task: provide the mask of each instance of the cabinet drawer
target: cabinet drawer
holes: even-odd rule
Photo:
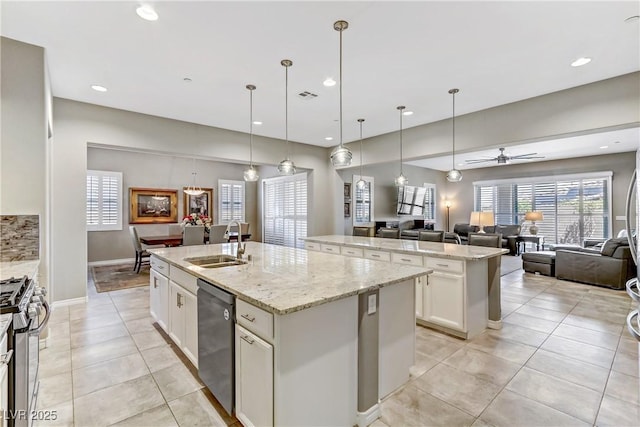
[[[158,272],[166,276],[169,274],[169,266],[167,262],[161,260],[154,256],[151,256],[150,261],[151,268],[152,268]]]
[[[321,246],[321,250],[324,252],[336,254],[340,254],[340,247],[335,245],[331,245],[323,244]]]
[[[196,277],[174,266],[171,266],[170,271],[170,279],[184,288],[195,295],[197,295],[197,290],[198,290]]]
[[[237,298],[236,303],[236,322],[265,339],[271,341],[273,338],[273,315],[270,313],[241,300]]]
[[[363,249],[359,248],[346,247],[342,247],[340,252],[344,255],[352,257],[363,257]]]
[[[388,252],[380,251],[369,250],[365,250],[364,253],[364,257],[369,259],[385,261],[390,261],[390,255],[392,255]]]
[[[418,255],[409,255],[405,254],[393,253],[392,256],[392,262],[396,263],[412,265],[417,266],[422,266],[423,263],[422,256]]]
[[[431,268],[437,271],[440,271],[452,273],[461,274],[464,272],[464,261],[458,260],[448,259],[442,258],[426,257],[426,267]]]
[[[309,241],[305,242],[305,249],[307,250],[320,251],[320,244],[316,242],[307,242]]]

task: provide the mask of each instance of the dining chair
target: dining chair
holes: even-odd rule
[[[135,261],[133,270],[139,273],[141,267],[144,259],[146,259],[145,263],[149,263],[150,256],[151,254],[144,249],[141,243],[135,226],[130,226],[129,228],[130,234],[135,251]]]
[[[423,241],[440,242],[444,242],[444,236],[445,232],[443,231],[421,230],[418,234],[418,240]]]
[[[469,245],[477,246],[492,247],[501,248],[502,238],[502,234],[480,233],[469,233],[468,240]]]
[[[227,243],[227,239],[224,236],[226,229],[226,225],[213,225],[210,227],[209,238],[209,244],[223,243]]]
[[[182,226],[178,224],[170,224],[168,227],[168,235],[177,235],[182,234]]]
[[[205,226],[186,226],[184,230],[183,241],[183,246],[197,245],[201,245],[205,243],[204,240],[204,236]]]
[[[386,228],[382,228],[379,232],[381,238],[390,238],[399,239],[400,235],[400,233],[399,229]]]
[[[249,233],[250,225],[250,223],[246,223],[245,222],[241,223],[241,233],[244,235]]]

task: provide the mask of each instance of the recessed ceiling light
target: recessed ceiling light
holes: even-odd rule
[[[608,145],[606,145],[598,147],[601,149],[605,149],[608,148]]]
[[[333,140],[333,137],[329,136],[324,138],[326,139],[324,140],[331,141]]]
[[[615,141],[612,143],[617,144],[621,143],[619,142],[621,141]]]
[[[107,88],[103,86],[99,85],[91,85],[91,88],[96,91],[101,92],[107,92]]]
[[[329,77],[323,81],[323,85],[327,87],[331,87],[336,85],[336,81],[333,79]]]
[[[406,111],[402,113],[405,116],[409,116],[414,114],[414,112],[412,111]]]
[[[591,62],[591,58],[585,57],[581,57],[572,62],[571,65],[573,67],[577,67],[585,65]]]
[[[153,8],[149,5],[145,4],[138,7],[136,10],[137,15],[143,19],[147,20],[148,21],[154,21],[158,20],[158,15]]]
[[[636,23],[640,21],[640,15],[634,15],[625,19],[624,22],[629,23]]]
[[[264,123],[261,121],[253,121],[253,124],[256,125],[261,125]]]

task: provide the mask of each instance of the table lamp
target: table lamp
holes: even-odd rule
[[[532,221],[532,224],[529,229],[531,235],[536,235],[538,231],[538,228],[535,223],[537,221],[542,221],[543,219],[543,213],[539,211],[531,211],[525,213],[525,220],[530,221]]]
[[[494,213],[491,211],[473,211],[471,214],[469,224],[475,226],[479,226],[480,228],[479,233],[485,233],[484,226],[491,226],[495,225],[494,217]]]

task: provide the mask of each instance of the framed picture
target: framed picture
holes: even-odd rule
[[[183,217],[193,213],[208,216],[213,224],[213,213],[212,209],[213,195],[213,188],[201,188],[204,192],[202,195],[194,196],[184,193]],[[189,187],[184,187],[183,190],[185,190]]]
[[[140,188],[135,188],[131,187],[129,190],[130,204],[130,224],[137,224],[175,223],[178,222],[177,202],[177,196],[178,190],[164,189]]]
[[[349,201],[351,198],[351,183],[344,183],[344,197],[345,201]]]
[[[344,203],[344,217],[350,217],[351,215],[351,203]]]

